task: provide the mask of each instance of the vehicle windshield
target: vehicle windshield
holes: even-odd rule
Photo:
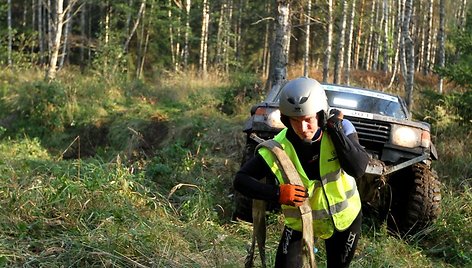
[[[329,107],[334,107],[348,109],[357,111],[394,117],[394,118],[403,119],[407,118],[407,117],[397,97],[379,92],[355,89],[353,88],[338,87],[325,85],[325,91],[327,95]]]

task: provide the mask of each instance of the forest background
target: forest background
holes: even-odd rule
[[[302,1],[192,0],[120,0],[116,1],[58,0],[8,0],[0,2],[0,43],[0,205],[0,267],[242,267],[251,233],[251,225],[231,220],[232,200],[231,181],[240,164],[244,138],[242,127],[252,105],[262,100],[277,67],[286,70],[286,78],[308,75],[322,81],[373,88],[397,94],[405,98],[415,119],[429,122],[432,126],[432,137],[439,153],[439,160],[432,163],[442,182],[442,213],[437,221],[418,234],[400,237],[387,231],[383,224],[366,219],[361,240],[352,267],[466,267],[472,265],[472,195],[471,191],[472,171],[472,126],[472,20],[469,1],[421,0],[306,0]],[[282,222],[280,215],[272,215],[268,232],[268,263],[272,266]],[[317,261],[322,268],[325,263],[323,244],[318,241]]]

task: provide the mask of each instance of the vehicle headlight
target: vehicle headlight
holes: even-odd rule
[[[418,147],[422,145],[422,130],[404,126],[399,126],[393,125],[391,135],[392,139],[391,140],[392,144],[400,146],[409,148],[413,148]]]

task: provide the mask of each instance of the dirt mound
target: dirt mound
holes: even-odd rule
[[[123,152],[123,156],[130,160],[143,157],[148,157],[153,155],[155,150],[165,141],[169,133],[169,127],[167,122],[159,118],[152,118],[149,120],[141,121],[133,127],[124,125],[124,126],[117,127],[127,135],[116,135],[113,128],[118,128],[107,122],[75,127],[68,130],[75,138],[63,154],[63,159],[74,159],[92,157],[96,155],[98,150],[103,149],[109,149]],[[113,140],[118,136],[123,137],[119,140]],[[122,148],[117,148],[120,144]]]

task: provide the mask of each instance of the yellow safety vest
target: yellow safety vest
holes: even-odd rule
[[[274,137],[274,138],[282,147],[294,165],[305,187],[308,191],[313,220],[313,229],[315,237],[326,239],[332,236],[335,230],[342,231],[348,228],[357,216],[361,209],[361,201],[354,178],[345,173],[341,168],[335,149],[331,139],[326,133],[322,136],[320,154],[320,173],[321,181],[314,180],[310,180],[303,169],[293,146],[286,137],[287,128]],[[300,210],[294,206],[282,205],[283,212],[285,216],[285,225],[297,231],[302,231],[302,224]],[[277,164],[277,160],[274,154],[267,148],[261,147],[258,151],[276,176],[280,184],[288,183],[284,179],[282,172]]]

